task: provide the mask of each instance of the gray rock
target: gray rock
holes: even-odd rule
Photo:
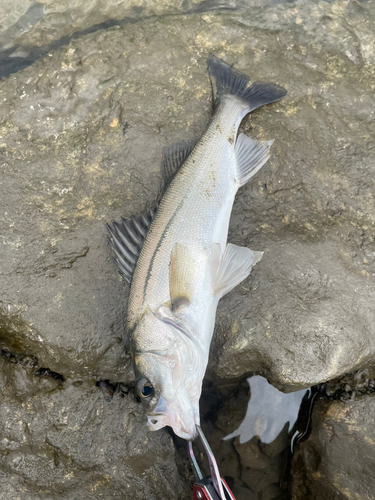
[[[375,433],[374,419],[375,409],[375,393],[370,396],[361,396],[352,401],[345,401],[317,400],[312,417],[312,431],[307,441],[300,443],[293,458],[292,469],[292,500],[330,500],[334,498],[342,500],[357,498],[369,500],[374,498],[375,484],[373,471],[375,466],[375,455],[374,451]]]
[[[248,65],[256,78],[283,83],[290,93],[283,102],[255,113],[243,127],[258,138],[275,138],[271,160],[252,183],[242,190],[235,204],[229,241],[266,252],[248,281],[222,300],[219,310],[210,376],[239,376],[247,368],[265,376],[275,385],[285,390],[300,389],[356,369],[374,365],[374,262],[375,248],[373,236],[374,188],[371,172],[375,153],[372,137],[374,116],[373,68],[375,4],[303,3],[232,16],[232,22],[236,24],[238,55],[230,59],[242,68]],[[210,40],[210,32],[204,39]]]
[[[128,290],[115,269],[105,239],[104,223],[137,213],[153,205],[161,183],[160,161],[162,148],[178,140],[200,136],[213,110],[205,59],[211,51],[254,78],[284,85],[289,93],[283,101],[256,112],[244,122],[243,131],[259,139],[275,139],[271,160],[250,184],[241,189],[235,204],[230,229],[230,242],[266,252],[248,280],[220,302],[208,376],[226,378],[253,372],[265,375],[274,384],[285,390],[301,389],[357,369],[373,366],[375,355],[373,321],[375,305],[374,189],[372,172],[375,150],[373,143],[375,39],[374,35],[375,3],[327,2],[303,2],[237,12],[214,12],[152,18],[83,35],[0,83],[0,153],[2,172],[0,188],[1,276],[0,307],[0,350],[37,359],[38,366],[60,374],[67,382],[53,390],[43,386],[36,392],[43,401],[34,411],[47,414],[49,400],[64,408],[66,394],[84,401],[80,416],[102,395],[94,383],[100,380],[128,383],[133,379],[124,324]],[[37,473],[21,480],[5,461],[1,469],[10,497],[38,490]],[[126,397],[113,413],[114,426],[135,410]],[[77,440],[64,447],[59,440],[56,455],[79,456]],[[79,473],[82,478],[99,466],[92,457]],[[46,450],[39,436],[30,450],[30,460],[36,460],[38,446]],[[28,407],[21,400],[9,411],[22,416]],[[99,423],[93,418],[84,430],[95,435]],[[145,427],[131,426],[135,441],[140,439]],[[158,451],[163,433],[148,437]],[[160,482],[160,476],[149,473],[150,489]],[[107,434],[109,440],[128,439],[120,432]],[[20,1],[8,26],[18,20]],[[17,447],[23,441],[23,433],[13,437]],[[19,391],[35,391],[20,382]],[[118,456],[112,447],[108,452],[113,461]],[[107,499],[110,495],[108,483],[102,490]],[[66,407],[68,414],[75,411],[75,405]],[[21,476],[29,467],[20,464]],[[131,477],[142,478],[137,468]],[[24,44],[40,43],[32,39]],[[72,384],[82,381],[78,389]]]
[[[49,50],[68,42],[70,38],[80,36],[88,32],[107,28],[111,26],[137,22],[143,19],[162,16],[166,17],[175,15],[199,12],[203,12],[219,9],[229,11],[251,6],[270,5],[285,2],[289,0],[228,0],[224,3],[220,0],[159,0],[155,2],[149,3],[138,0],[128,0],[122,3],[115,0],[70,0],[66,2],[55,3],[51,0],[41,0],[34,2],[26,0],[17,0],[13,2],[10,10],[8,0],[0,0],[0,57],[8,68],[2,68],[6,71],[11,68],[12,72],[19,66],[30,64],[32,60]]]
[[[265,469],[269,464],[267,457],[263,455],[259,445],[259,440],[256,438],[241,445],[237,437],[234,442],[235,447],[240,457],[242,467],[246,469],[246,467],[257,470]]]
[[[341,401],[345,401],[349,399],[354,399],[357,395],[370,394],[374,391],[375,385],[375,370],[364,369],[354,373],[345,374],[342,378],[331,380],[319,387],[319,392],[334,399],[340,399]]]
[[[303,388],[373,362],[374,258],[375,246],[372,239],[373,188],[370,170],[374,155],[372,144],[371,44],[368,23],[375,15],[374,4],[306,3],[283,5],[236,14],[214,13],[144,21],[132,26],[88,34],[0,84],[1,120],[1,144],[3,164],[1,227],[3,238],[2,330],[3,346],[37,355],[52,371],[81,373],[99,378],[129,378],[129,361],[123,353],[121,341],[127,290],[117,275],[104,239],[103,222],[137,213],[154,202],[160,183],[160,158],[162,147],[182,138],[199,136],[211,113],[211,92],[205,67],[207,52],[212,51],[260,79],[282,83],[290,93],[284,101],[252,114],[243,127],[259,138],[276,138],[271,161],[252,182],[240,191],[234,209],[229,240],[266,252],[250,278],[220,303],[210,376],[233,377],[252,370],[265,374],[274,384],[289,389]],[[347,22],[361,36],[348,35],[342,44]]]
[[[190,498],[186,478],[177,468],[179,461],[170,436],[166,433],[145,433],[144,420],[141,408],[131,395],[122,398],[118,393],[109,405],[98,390],[86,381],[78,380],[61,383],[50,377],[35,377],[30,369],[18,364],[12,364],[0,359],[1,380],[0,425],[0,476],[2,485],[0,498],[5,500],[28,499],[44,499],[103,498],[110,499],[137,498],[163,499]]]

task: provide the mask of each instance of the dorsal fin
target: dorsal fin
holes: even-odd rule
[[[164,148],[163,153],[162,170],[164,181],[164,188],[167,188],[173,179],[176,173],[182,165],[186,160],[194,148],[197,142],[196,140],[189,140],[187,141],[181,141]]]
[[[113,228],[107,224],[108,236],[108,241],[113,249],[116,256],[113,260],[119,268],[120,274],[127,282],[130,285],[134,269],[143,243],[150,225],[156,212],[156,208],[140,213],[142,214],[126,219],[122,218],[120,223],[113,221]]]

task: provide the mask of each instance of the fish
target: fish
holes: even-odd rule
[[[237,190],[251,179],[269,158],[272,141],[260,142],[237,132],[241,122],[249,112],[285,97],[286,90],[275,84],[256,81],[250,84],[250,78],[210,53],[207,64],[213,91],[214,113],[206,129],[198,141],[180,142],[164,150],[163,170],[169,183],[157,208],[108,225],[108,238],[115,255],[114,259],[123,277],[130,285],[127,313],[127,328],[131,341],[131,349],[135,378],[135,390],[145,407],[148,428],[154,431],[169,425],[177,436],[190,441],[197,437],[197,428],[200,424],[199,403],[203,379],[207,366],[218,301],[247,277],[253,266],[262,258],[262,253],[227,242],[230,217]]]

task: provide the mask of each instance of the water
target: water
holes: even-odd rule
[[[302,401],[305,397],[309,395],[310,390],[302,390],[287,394],[282,393],[270,384],[264,377],[258,376],[254,376],[247,379],[250,389],[250,397],[245,418],[238,429],[225,437],[225,440],[239,436],[240,445],[250,440],[257,435],[263,443],[268,444],[275,440],[287,423],[289,424],[288,432],[290,432],[297,420],[299,413]]]
[[[263,376],[253,376],[239,381],[218,380],[204,383],[201,401],[201,416],[202,428],[213,451],[221,474],[226,480],[232,490],[236,500],[287,500],[290,496],[290,468],[292,453],[297,443],[308,434],[313,401],[317,393],[314,388],[285,394],[273,387]],[[209,468],[203,448],[197,439],[193,446],[198,463],[204,475],[209,475]],[[186,442],[179,443],[181,455],[186,457]]]

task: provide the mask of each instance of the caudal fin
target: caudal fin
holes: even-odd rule
[[[275,84],[260,82],[254,82],[249,85],[249,77],[236,70],[223,61],[212,54],[208,56],[208,68],[212,84],[213,90],[215,107],[217,107],[221,98],[225,95],[229,94],[238,96],[249,104],[249,112],[254,110],[264,105],[277,101],[286,95],[287,91],[283,88]]]

